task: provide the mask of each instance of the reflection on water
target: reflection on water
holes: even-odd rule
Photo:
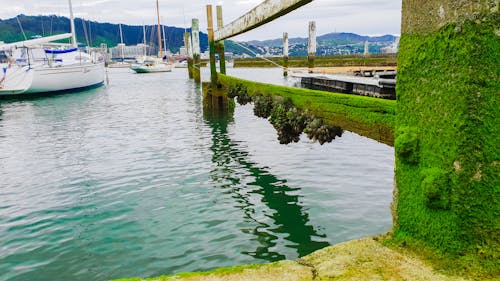
[[[325,234],[319,234],[309,222],[309,217],[300,203],[300,196],[293,194],[301,189],[287,186],[286,181],[278,178],[265,169],[259,168],[257,164],[248,160],[248,153],[240,149],[228,136],[227,126],[232,119],[232,113],[227,114],[223,111],[204,113],[206,119],[212,129],[212,144],[211,149],[214,153],[212,160],[216,165],[215,169],[211,171],[211,179],[220,184],[221,188],[228,191],[238,203],[237,207],[243,211],[245,221],[252,223],[256,226],[252,229],[242,229],[243,232],[254,236],[253,240],[259,243],[255,250],[241,252],[255,258],[270,261],[276,261],[286,259],[285,255],[276,250],[279,238],[276,234],[285,234],[285,247],[295,248],[298,256],[303,256],[329,245],[327,241],[320,241],[321,238],[326,238]],[[268,209],[260,213],[256,207],[257,201],[263,203]],[[272,224],[265,224],[259,216],[264,216],[272,220]],[[246,181],[246,185],[241,184]]]

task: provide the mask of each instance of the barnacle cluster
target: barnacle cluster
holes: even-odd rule
[[[253,99],[254,107],[254,112],[255,116],[262,118],[269,118],[274,105],[274,101],[271,95],[256,95],[251,99]]]
[[[317,118],[313,118],[308,124],[304,131],[309,138],[314,141],[318,141],[321,145],[325,143],[330,142],[337,137],[341,137],[343,133],[343,129],[338,126],[334,126],[328,125],[323,123],[322,119]]]
[[[281,144],[287,144],[293,142],[298,142],[301,134],[305,128],[307,124],[307,118],[300,110],[293,106],[290,100],[286,99],[275,103],[273,109],[272,107],[271,114],[269,120],[270,122],[277,131],[278,135],[278,139]]]
[[[313,116],[307,112],[301,110],[294,106],[291,100],[287,98],[274,97],[268,94],[257,94],[250,98],[247,88],[242,84],[237,84],[229,88],[228,97],[235,98],[239,104],[244,105],[252,101],[254,104],[254,114],[258,117],[268,119],[278,133],[278,139],[281,144],[288,144],[294,142],[298,142],[303,131],[312,141],[318,141],[321,145],[325,143],[330,142],[337,137],[342,136],[343,131],[340,127],[324,124],[322,119]]]

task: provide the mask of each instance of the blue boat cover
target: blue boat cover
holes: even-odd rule
[[[78,50],[78,48],[71,48],[73,49],[63,50],[45,50],[45,53],[48,54],[61,54],[74,52]]]

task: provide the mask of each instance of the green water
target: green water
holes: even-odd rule
[[[238,106],[232,116],[204,114],[199,87],[185,79],[185,69],[163,74],[137,75],[119,69],[111,70],[109,86],[85,92],[19,101],[0,101],[0,280],[101,280],[124,277],[146,277],[185,271],[207,270],[217,267],[297,258],[330,244],[387,231],[391,225],[389,206],[391,199],[393,172],[393,148],[348,132],[330,144],[321,146],[304,138],[297,144],[279,145],[274,129],[267,121],[253,116],[251,105]],[[279,70],[235,70],[233,75],[283,84]]]

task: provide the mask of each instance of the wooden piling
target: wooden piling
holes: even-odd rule
[[[217,71],[216,69],[215,50],[214,32],[213,25],[213,20],[212,5],[206,5],[207,15],[207,29],[209,45],[210,58],[210,62],[211,82],[213,87],[216,86],[217,82]]]
[[[308,52],[308,63],[309,73],[312,73],[314,68],[314,60],[316,52],[316,23],[315,21],[311,21],[310,23],[309,21],[309,31]]]
[[[200,49],[199,28],[199,20],[197,19],[192,19],[192,40],[193,62],[193,70],[192,70],[195,82],[197,83],[201,83],[200,66],[200,53],[201,53]]]
[[[190,39],[190,34],[187,32],[185,32],[184,35],[184,45],[186,49],[186,53],[188,65],[188,70],[189,78],[192,79],[194,78],[193,71],[193,64],[192,51]]]
[[[220,73],[225,74],[226,74],[225,55],[225,50],[224,41],[222,40],[217,42],[217,45],[216,45],[219,56],[220,69]],[[222,5],[216,6],[217,25],[217,29],[220,30],[224,27],[223,24]]]
[[[288,33],[284,32],[286,33],[283,33],[283,72],[284,70],[283,74],[286,78],[288,75],[288,69],[289,51],[289,46]]]
[[[213,113],[222,112],[229,110],[234,109],[234,103],[233,99],[228,98],[227,93],[227,88],[222,88],[214,87],[211,83],[207,82],[203,82],[202,88],[203,98],[203,107],[205,112],[206,109]]]

